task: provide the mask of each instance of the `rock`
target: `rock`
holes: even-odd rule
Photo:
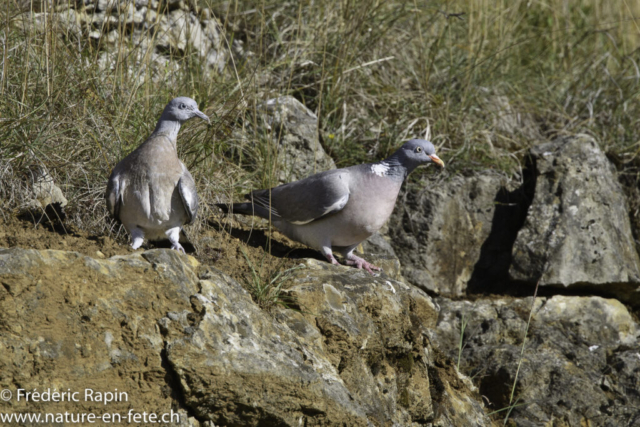
[[[398,258],[390,242],[390,238],[384,234],[379,232],[377,232],[362,242],[363,249],[364,249],[363,253],[368,254],[383,255]]]
[[[456,361],[458,357],[462,321],[466,323],[460,369],[476,380],[481,394],[489,400],[492,410],[499,410],[509,406],[511,391],[517,374],[518,380],[513,401],[519,405],[510,414],[510,422],[518,426],[551,425],[573,426],[578,425],[619,426],[633,425],[640,402],[640,395],[635,387],[640,379],[639,326],[624,306],[616,300],[597,297],[575,297],[557,296],[550,298],[536,298],[522,361],[518,371],[522,342],[533,298],[505,300],[452,301],[440,297],[436,301],[441,310],[433,336],[434,344]]]
[[[189,296],[197,292],[197,278],[192,271],[197,263],[192,258],[169,251],[148,251],[142,254],[96,260],[74,252],[43,250],[0,249],[0,357],[0,388],[11,390],[16,397],[17,388],[42,391],[51,390],[78,392],[79,402],[29,402],[12,400],[3,404],[2,412],[91,412],[101,415],[106,412],[127,413],[131,408],[136,412],[169,413],[173,409],[175,389],[163,358],[163,341],[156,322],[169,311],[180,311],[190,307]],[[126,397],[109,404],[85,399],[85,388],[102,393],[126,392]]]
[[[110,12],[117,11],[118,5],[118,0],[94,0],[95,8],[96,11],[101,12]]]
[[[291,291],[303,310],[281,309],[271,314],[260,310],[238,283],[214,269],[200,265],[194,258],[169,250],[159,249],[98,260],[73,251],[0,249],[0,389],[38,391],[48,388],[81,393],[80,402],[6,402],[4,412],[96,412],[175,414],[177,425],[346,425],[351,426],[394,425],[490,426],[479,396],[471,384],[431,347],[427,334],[438,316],[432,300],[421,291],[385,276],[376,277],[349,267],[340,268],[309,260],[306,268],[295,272]],[[102,393],[125,392],[125,397],[108,404],[84,399],[85,388]]]
[[[353,399],[360,404],[372,425],[449,425],[453,426],[470,425],[479,426],[492,424],[482,410],[482,404],[450,365],[435,357],[427,338],[429,329],[434,326],[437,310],[430,297],[421,291],[384,275],[373,278],[366,272],[347,267],[337,267],[315,260],[306,260],[307,269],[295,271],[293,278],[294,284],[289,290],[302,310],[299,316],[279,314],[278,318],[324,353],[350,392]],[[438,390],[438,395],[432,395],[432,390]]]
[[[277,150],[279,177],[280,183],[298,180],[315,173],[336,168],[335,163],[326,153],[320,143],[318,133],[318,119],[307,107],[291,96],[283,96],[266,101],[261,105],[261,109],[264,114],[263,119],[270,131],[270,137]]]
[[[470,177],[456,176],[448,181],[430,182],[428,187],[410,187],[399,199],[390,226],[391,243],[401,262],[403,276],[413,284],[427,291],[448,295],[464,295],[467,291],[467,286],[481,257],[484,245],[491,233],[510,232],[514,235],[519,225],[517,221],[518,205],[512,202],[520,196],[510,190],[517,186],[500,175],[487,171]],[[508,269],[509,255],[508,250],[505,255],[491,256],[491,268],[504,263],[504,270]],[[497,207],[509,217],[505,222],[492,226]]]
[[[327,362],[325,355],[307,347],[289,328],[276,322],[254,304],[249,296],[237,283],[217,272],[211,271],[200,284],[200,291],[192,297],[194,309],[163,318],[160,323],[167,340],[167,357],[181,384],[186,404],[196,412],[198,418],[211,421],[216,425],[256,425],[263,423],[274,425],[295,425],[312,422],[314,416],[330,425],[367,425],[366,415],[359,402],[353,400],[335,368]]]
[[[39,166],[33,166],[28,170],[28,175],[32,188],[32,199],[27,204],[28,208],[36,210],[44,210],[51,205],[56,205],[56,208],[61,208],[67,205],[68,202],[60,188],[55,184],[53,179],[45,167]]]
[[[534,284],[539,280],[541,286],[551,286],[573,287],[582,285],[597,286],[600,292],[617,295],[628,301],[638,299],[634,295],[640,281],[640,262],[634,246],[624,194],[615,176],[615,169],[593,139],[584,135],[562,137],[552,142],[533,147],[530,152],[535,168],[535,194],[524,225],[518,234],[513,249],[513,259],[509,272],[513,279]]]

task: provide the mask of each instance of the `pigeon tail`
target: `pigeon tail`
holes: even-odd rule
[[[275,216],[267,209],[254,203],[248,202],[242,203],[234,203],[230,205],[222,203],[216,204],[224,213],[230,213],[246,215],[258,216],[265,219],[274,218]]]

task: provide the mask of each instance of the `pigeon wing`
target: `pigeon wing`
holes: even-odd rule
[[[282,185],[269,190],[257,190],[246,196],[256,204],[270,210],[274,218],[280,218],[295,224],[305,224],[342,210],[349,200],[349,174],[346,169],[328,171],[314,175],[299,181]]]
[[[183,164],[183,173],[178,183],[178,189],[185,211],[188,216],[188,223],[190,224],[194,222],[198,211],[198,197],[194,180],[192,176]]]
[[[108,182],[105,197],[108,210],[112,217],[117,220],[120,220],[119,216],[120,210],[122,203],[122,195],[124,190],[122,181],[118,175],[113,172]]]

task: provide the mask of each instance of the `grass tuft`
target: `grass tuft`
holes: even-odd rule
[[[264,265],[265,256],[264,255],[259,266],[254,265],[251,261],[244,248],[240,248],[242,253],[250,270],[250,275],[245,275],[244,280],[253,299],[262,309],[269,310],[277,306],[285,308],[293,308],[295,304],[293,297],[287,294],[283,288],[294,271],[304,268],[303,264],[286,269],[278,268],[273,269]]]

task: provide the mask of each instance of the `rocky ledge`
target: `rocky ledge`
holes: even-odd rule
[[[73,251],[0,249],[0,388],[11,390],[65,391],[126,392],[126,401],[40,402],[13,399],[3,404],[4,412],[116,412],[179,413],[182,425],[314,425],[383,426],[436,425],[441,426],[492,425],[476,388],[432,345],[430,337],[440,315],[436,303],[422,291],[386,275],[372,278],[365,272],[308,259],[294,274],[290,291],[297,303],[296,309],[261,310],[238,283],[216,269],[199,264],[194,258],[164,248],[96,260]]]
[[[72,251],[0,249],[0,388],[8,390],[80,392],[80,401],[38,402],[12,399],[2,404],[4,412],[64,412],[177,414],[183,426],[327,425],[370,426],[491,426],[511,408],[509,420],[519,426],[634,425],[640,400],[637,390],[640,383],[640,326],[625,306],[612,298],[570,296],[485,299],[458,301],[440,297],[433,298],[418,288],[404,283],[396,261],[387,261],[385,274],[373,277],[362,271],[306,258],[292,274],[287,292],[294,302],[292,308],[260,309],[239,283],[223,273],[188,256],[164,248],[98,260]],[[98,393],[127,393],[111,402],[83,398],[86,388]]]

